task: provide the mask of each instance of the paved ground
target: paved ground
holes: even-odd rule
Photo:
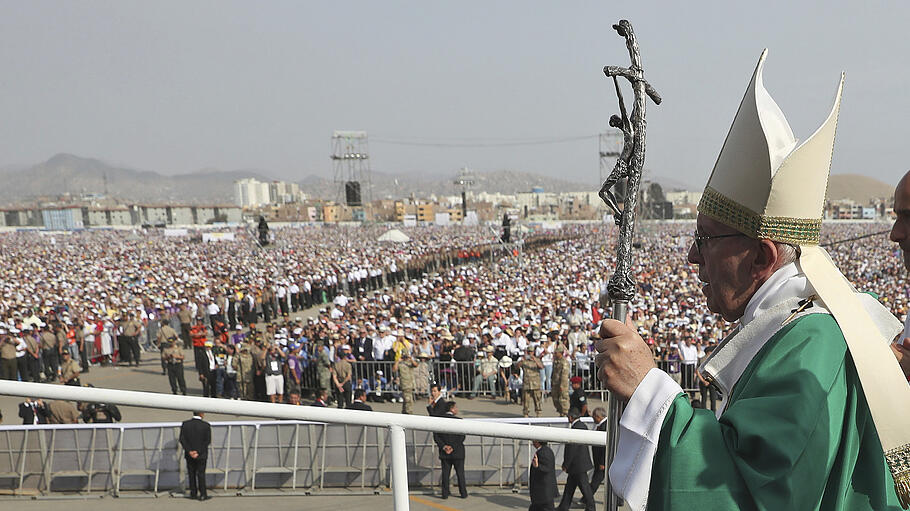
[[[336,511],[340,508],[355,509],[390,510],[394,507],[390,491],[379,495],[364,495],[336,492],[329,495],[298,496],[294,495],[267,495],[245,496],[225,495],[209,492],[214,498],[206,502],[190,501],[178,496],[160,496],[156,499],[153,495],[124,493],[120,498],[106,497],[88,497],[69,495],[32,499],[25,497],[5,498],[0,496],[0,507],[15,506],[16,511],[58,511],[64,508],[68,511],[108,511],[121,510],[127,505],[131,511],[185,511],[189,509],[219,509],[223,511],[235,511],[267,508],[272,511],[305,509],[309,511]],[[409,496],[410,509],[417,511],[451,511],[525,509],[529,506],[529,498],[526,492],[517,494],[509,492],[481,490],[475,492],[465,499],[451,497],[445,500],[433,495],[415,492]],[[575,505],[572,509],[583,509],[583,505]],[[601,499],[596,507],[603,507]],[[597,497],[603,499],[603,490]]]

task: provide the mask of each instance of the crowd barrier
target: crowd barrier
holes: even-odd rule
[[[429,394],[429,387],[432,382],[437,382],[446,394],[458,397],[477,396],[504,396],[507,386],[508,370],[498,366],[493,385],[485,378],[477,378],[479,367],[476,361],[443,361],[432,359],[424,361],[415,369],[417,394],[421,396]],[[400,395],[400,388],[397,382],[397,372],[393,361],[353,361],[352,380],[353,387],[357,388],[359,379],[367,383],[368,399],[372,400],[377,399],[387,400]],[[582,387],[588,395],[605,401],[608,393],[604,385],[596,376],[596,368],[592,360],[584,363],[572,363],[569,377],[577,376],[582,378]],[[671,375],[687,392],[695,394],[700,390],[694,373],[681,372],[679,363],[661,362],[657,366]],[[318,377],[315,365],[311,363],[303,370],[301,377],[301,388],[305,391],[311,391],[318,388]],[[552,388],[552,383],[544,375],[552,373],[541,370],[539,374],[542,390],[548,393]],[[376,382],[381,378],[386,379],[386,387],[377,389]]]
[[[180,423],[146,423],[142,424],[105,424],[0,426],[0,488],[18,494],[48,494],[77,491],[83,494],[118,494],[122,491],[140,491],[156,494],[183,491],[186,478],[182,451],[178,443]],[[391,485],[391,475],[388,431],[381,427],[301,421],[212,422],[212,438],[207,467],[207,481],[210,488],[241,494],[274,491],[310,493],[342,488],[374,493]],[[527,485],[530,460],[534,450],[529,441],[468,435],[465,439],[467,484],[515,490]],[[440,473],[438,450],[430,432],[416,430],[406,430],[408,483],[410,487],[431,487],[438,484]],[[565,418],[490,419],[491,422],[566,427]],[[562,444],[552,444],[557,459],[561,459]]]

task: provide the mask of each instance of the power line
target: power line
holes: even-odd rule
[[[580,136],[553,138],[515,139],[498,142],[492,142],[488,141],[497,139],[476,139],[478,140],[488,140],[485,142],[480,141],[476,142],[460,141],[456,142],[444,141],[437,141],[435,142],[425,141],[433,139],[407,138],[398,139],[394,138],[372,137],[370,142],[394,145],[435,147],[502,147],[548,145],[573,142],[585,140],[592,140],[598,137],[598,135],[585,135]],[[439,140],[471,140],[469,139],[436,139]]]
[[[821,244],[822,247],[834,246],[845,243],[867,238],[887,234],[892,230],[888,229],[889,230],[885,230],[873,233],[858,236],[840,240],[830,242]]]

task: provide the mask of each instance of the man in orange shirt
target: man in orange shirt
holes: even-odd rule
[[[207,358],[205,352],[205,344],[207,340],[207,331],[202,318],[198,318],[195,325],[190,328],[190,337],[194,352],[194,358],[197,371],[203,374],[201,367],[205,367],[205,371],[207,371]]]

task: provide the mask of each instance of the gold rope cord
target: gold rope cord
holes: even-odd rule
[[[894,480],[895,490],[898,496],[901,506],[906,510],[910,505],[910,444],[906,444],[902,446],[885,452],[885,457]]]

